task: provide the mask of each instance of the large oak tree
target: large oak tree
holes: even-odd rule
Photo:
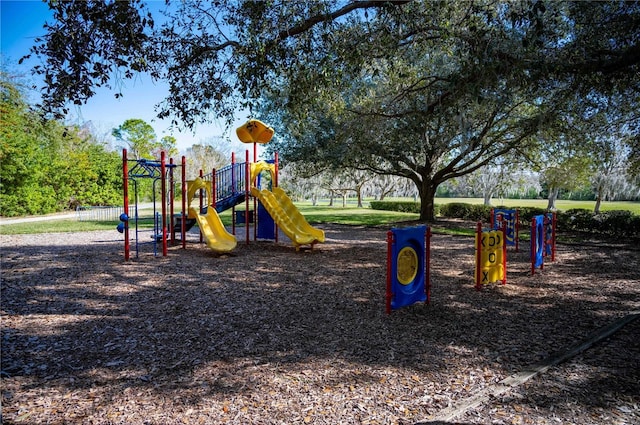
[[[187,126],[222,116],[232,123],[234,111],[247,106],[269,118],[284,137],[279,145],[286,161],[312,161],[320,167],[352,167],[408,177],[417,185],[422,201],[421,219],[433,219],[433,196],[439,183],[476,170],[500,155],[516,152],[532,157],[538,129],[554,124],[565,113],[589,115],[590,110],[576,111],[570,108],[588,99],[591,108],[601,108],[608,96],[622,93],[634,106],[639,94],[637,75],[640,61],[640,4],[623,2],[561,2],[529,1],[501,2],[346,1],[232,1],[210,2],[190,0],[168,8],[164,22],[150,14],[142,2],[50,2],[56,21],[47,25],[48,33],[34,46],[33,53],[45,57],[45,66],[36,70],[45,76],[44,104],[53,111],[63,109],[67,101],[83,103],[100,85],[113,85],[118,78],[132,78],[136,72],[145,72],[169,84],[169,92],[158,110],[159,117],[171,117]],[[629,108],[628,128],[638,124],[637,108]]]

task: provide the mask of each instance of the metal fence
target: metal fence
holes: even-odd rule
[[[77,221],[120,221],[120,216],[124,210],[124,206],[78,206],[76,209]],[[135,213],[135,205],[130,205],[128,213],[129,217],[133,217]]]

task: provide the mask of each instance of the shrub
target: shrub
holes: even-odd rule
[[[452,218],[458,218],[468,220],[489,222],[490,218],[490,212],[492,207],[478,204],[472,204],[456,202],[440,205],[440,214],[445,217]]]
[[[440,214],[445,217],[452,218],[463,218],[469,215],[469,211],[471,207],[471,204],[465,203],[455,202],[445,204],[440,207]]]
[[[558,214],[558,231],[567,230],[615,236],[626,236],[636,238],[640,237],[640,216],[633,215],[630,211],[622,210],[605,211],[597,214],[589,210],[583,209],[571,209]]]
[[[371,201],[370,206],[372,209],[379,210],[413,213],[420,213],[420,203],[411,201]]]
[[[519,219],[521,227],[530,226],[532,217],[544,214],[548,211],[546,209],[535,207],[515,207],[518,209]]]
[[[477,204],[473,204],[469,210],[468,215],[464,218],[469,220],[486,222],[490,222],[491,211],[493,207],[487,205]]]

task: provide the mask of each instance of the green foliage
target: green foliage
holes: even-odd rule
[[[558,231],[567,230],[621,237],[640,238],[640,215],[636,215],[629,211],[625,210],[617,210],[605,211],[598,213],[589,210],[581,209],[573,209],[558,213],[557,218]]]
[[[486,222],[490,221],[490,213],[492,207],[480,204],[473,204],[457,202],[453,202],[451,203],[440,205],[440,215],[444,217]]]
[[[141,0],[119,1],[90,0],[78,2],[71,8],[69,2],[49,0],[49,6],[53,13],[54,20],[46,22],[44,27],[48,32],[46,36],[36,38],[36,44],[31,51],[43,60],[44,66],[36,66],[34,70],[50,85],[44,94],[44,111],[56,113],[58,119],[64,117],[58,113],[67,113],[69,103],[81,104],[94,95],[97,88],[102,87],[113,88],[110,77],[114,75],[121,75],[125,78],[133,78],[136,72],[149,71],[149,58],[145,58],[144,50],[149,40],[146,31],[154,26],[153,18],[143,6]],[[116,97],[122,96],[121,92],[117,91]]]
[[[119,141],[123,143],[128,150],[129,158],[136,159],[156,159],[160,150],[165,149],[171,152],[175,147],[176,139],[170,136],[166,136],[159,142],[152,126],[140,119],[127,119],[123,124],[112,130],[112,135]]]
[[[535,137],[550,123],[567,123],[562,130],[598,111],[619,111],[617,122],[627,133],[637,134],[640,59],[637,42],[640,13],[639,2],[554,2],[546,1],[492,2],[364,1],[338,2],[330,0],[273,2],[244,0],[223,2],[182,1],[168,11],[163,25],[158,29],[141,1],[108,1],[66,2],[49,0],[54,19],[32,50],[47,64],[35,70],[45,77],[44,103],[53,109],[85,101],[101,86],[110,86],[112,77],[134,78],[137,72],[149,72],[153,78],[168,82],[167,98],[157,107],[161,118],[174,117],[190,128],[203,121],[225,118],[230,125],[238,107],[267,116],[283,137],[279,149],[287,161],[306,161],[320,168],[347,167],[410,178],[419,191],[422,219],[433,219],[433,199],[440,183],[473,172],[512,151],[533,160],[539,147]],[[547,173],[552,196],[558,188],[552,182],[566,179],[551,170]],[[584,142],[572,137],[572,145]]]
[[[370,208],[377,210],[381,210],[401,212],[415,213],[420,214],[420,203],[411,201],[370,201]]]
[[[621,237],[640,238],[640,215],[633,214],[630,210],[615,210],[605,211],[597,214],[590,210],[577,208],[557,212],[557,226],[558,232],[567,231],[576,231],[591,234]],[[440,205],[440,215],[444,217],[486,222],[490,222],[490,212],[492,207],[479,204],[472,204],[460,202],[453,202]],[[531,219],[535,216],[544,214],[548,211],[543,208],[527,206],[529,207],[509,207],[509,209],[518,209],[520,227],[526,230],[531,224]]]
[[[548,210],[544,208],[538,207],[521,207],[519,206],[511,209],[516,209],[517,207],[519,217],[520,225],[526,227],[531,225],[531,221],[532,217],[539,215],[545,214]]]
[[[1,78],[2,88],[0,107],[0,161],[2,165],[0,178],[0,216],[11,216],[44,214],[73,208],[80,204],[101,205],[119,203],[121,199],[122,182],[121,173],[121,161],[118,154],[108,151],[93,140],[92,136],[82,129],[65,125],[55,120],[43,120],[37,112],[29,108],[19,91],[6,75]]]

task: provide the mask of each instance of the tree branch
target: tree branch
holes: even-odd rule
[[[351,12],[358,9],[375,8],[382,8],[387,7],[390,5],[400,5],[408,3],[412,0],[394,1],[377,1],[355,1],[333,12],[314,16],[306,20],[300,24],[280,32],[276,40],[281,40],[298,35],[308,30],[320,22],[330,22]]]

